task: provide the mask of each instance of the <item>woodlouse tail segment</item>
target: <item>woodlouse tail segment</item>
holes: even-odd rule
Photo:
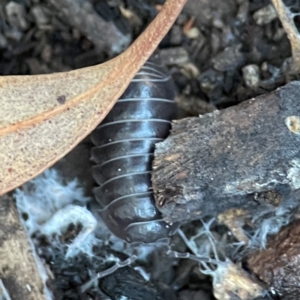
[[[170,121],[176,118],[176,106],[174,101],[175,87],[170,77],[164,68],[154,63],[147,62],[137,74],[125,92],[104,120],[90,136],[95,146],[92,150],[92,158],[96,164],[93,168],[93,176],[99,186],[94,189],[94,195],[100,207],[98,211],[101,217],[111,231],[117,236],[130,242],[153,242],[159,239],[167,237],[172,230],[162,219],[161,215],[156,207],[151,189],[151,173],[154,148],[156,143],[166,138],[170,129]]]

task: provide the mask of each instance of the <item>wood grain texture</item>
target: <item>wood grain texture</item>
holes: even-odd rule
[[[33,244],[32,246],[29,242],[25,231],[19,222],[18,214],[12,196],[6,195],[1,197],[0,198],[0,277],[12,300],[41,300],[50,299],[50,295],[44,285],[43,280],[47,279],[45,270],[41,264],[41,262],[34,259],[38,255],[34,254]],[[40,273],[45,275],[43,279],[41,278]]]
[[[186,0],[168,0],[158,15],[139,38],[121,55],[103,64],[78,70],[48,75],[22,76],[14,76],[0,77],[0,99],[1,103],[0,122],[0,195],[8,191],[34,177],[53,164],[67,153],[94,129],[107,114],[124,91],[134,76],[156,48],[160,41],[166,34],[180,12]]]
[[[170,136],[156,147],[152,179],[157,206],[169,223],[193,219],[209,215],[214,216],[230,208],[253,209],[262,209],[254,200],[254,193],[276,190],[283,194],[285,201],[289,192],[300,188],[300,82],[295,81],[269,94],[246,101],[237,106],[194,118],[188,118],[173,122],[173,128]]]

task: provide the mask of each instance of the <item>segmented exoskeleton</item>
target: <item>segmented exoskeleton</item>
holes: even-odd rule
[[[130,242],[152,242],[169,235],[170,227],[163,221],[159,212],[155,207],[151,185],[151,168],[155,143],[163,140],[168,135],[170,128],[170,120],[174,119],[176,114],[176,108],[174,100],[174,85],[171,78],[163,67],[153,62],[147,62],[136,75],[125,92],[104,120],[90,136],[95,146],[92,150],[92,158],[97,165],[93,167],[93,176],[99,186],[94,189],[95,197],[101,208],[97,211],[110,230],[117,236]]]

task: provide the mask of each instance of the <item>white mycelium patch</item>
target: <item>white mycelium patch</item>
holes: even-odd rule
[[[82,188],[78,186],[77,179],[63,185],[62,180],[56,170],[50,168],[41,175],[22,186],[22,189],[17,189],[14,195],[21,218],[30,235],[36,232],[46,235],[49,239],[54,241],[53,236],[55,235],[59,236],[65,233],[70,224],[76,225],[81,224],[82,229],[69,247],[66,254],[67,257],[75,256],[77,253],[82,252],[92,255],[92,247],[96,240],[93,233],[97,226],[97,221],[90,211],[85,207],[90,198],[85,197]]]

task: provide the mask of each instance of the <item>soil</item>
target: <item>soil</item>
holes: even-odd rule
[[[174,79],[177,90],[177,102],[180,109],[180,117],[194,116],[235,105],[250,98],[272,91],[290,80],[291,51],[289,42],[274,11],[268,7],[270,0],[190,0],[168,34],[160,44],[158,50],[163,64],[167,66]],[[89,28],[80,25],[80,19],[75,21],[62,9],[52,1],[32,0],[1,0],[0,5],[0,75],[27,75],[65,71],[101,63],[117,55],[135,39],[156,15],[164,1],[160,0],[79,0],[75,2],[89,4],[93,14],[108,26],[108,35],[124,38],[124,44],[114,49],[105,38],[100,42],[95,41],[93,34],[89,34]],[[57,299],[213,299],[211,278],[202,274],[197,266],[197,262],[171,258],[166,255],[164,246],[158,248],[144,261],[137,262],[134,267],[141,267],[148,272],[150,281],[146,280],[139,272],[127,266],[99,280],[99,284],[81,293],[79,288],[98,272],[111,267],[113,263],[107,263],[104,258],[112,254],[124,261],[128,254],[114,252],[109,241],[94,250],[95,258],[91,259],[81,255],[71,260],[66,261],[62,253],[49,254],[46,241],[39,242],[41,256],[50,264],[55,279],[48,283]],[[56,166],[68,177],[80,176],[81,170],[85,171],[81,179],[90,196],[92,181],[87,167],[91,161],[79,162],[74,152]],[[186,247],[177,235],[172,242],[178,252],[186,252]],[[87,139],[81,145],[87,158],[90,144]],[[220,240],[224,235],[224,228],[220,227],[216,231]],[[199,225],[194,223],[186,230],[195,232]],[[230,256],[230,249],[224,249],[226,253]],[[71,160],[75,167],[69,168]],[[295,1],[286,1],[291,6]]]

